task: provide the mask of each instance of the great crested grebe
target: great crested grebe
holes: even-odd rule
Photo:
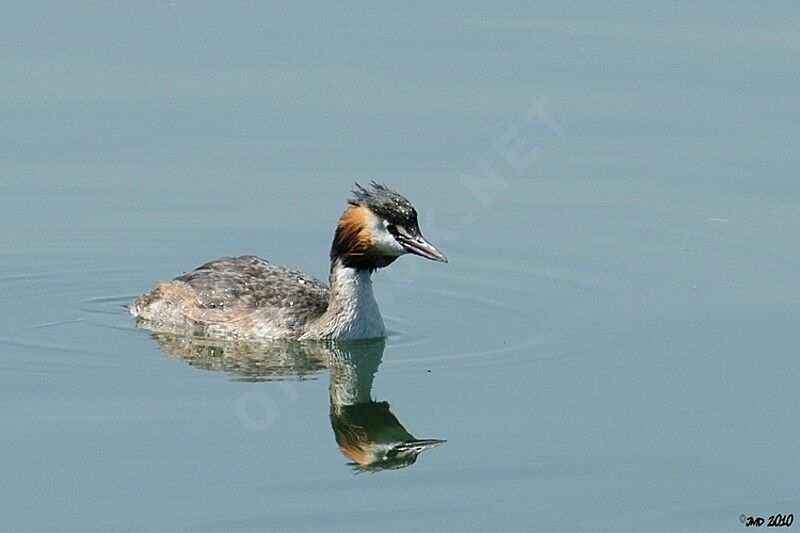
[[[446,443],[444,439],[416,439],[391,412],[389,402],[374,400],[372,395],[373,381],[378,371],[385,345],[384,339],[354,343],[331,343],[326,346],[326,360],[330,373],[330,418],[336,441],[342,454],[353,462],[349,463],[357,472],[401,469],[414,464],[421,452]]]
[[[416,210],[406,198],[382,185],[372,182],[370,190],[356,184],[353,198],[339,220],[330,252],[330,288],[312,276],[274,264],[254,256],[226,257],[214,260],[158,286],[137,298],[128,308],[139,320],[140,326],[146,329],[217,337],[263,339],[298,339],[302,340],[375,338],[385,336],[385,327],[372,291],[371,275],[374,270],[390,265],[399,256],[410,253],[441,262],[448,262],[444,255],[424,239],[419,229]]]

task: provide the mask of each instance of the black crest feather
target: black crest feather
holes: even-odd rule
[[[352,192],[356,196],[348,201],[351,205],[367,207],[375,213],[396,224],[415,227],[417,223],[417,215],[416,211],[409,201],[404,196],[373,180],[370,184],[370,190],[356,183]]]

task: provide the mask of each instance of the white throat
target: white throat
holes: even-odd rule
[[[351,406],[361,403],[368,403],[373,401],[371,393],[374,377],[381,362],[383,346],[381,345],[372,349],[350,351],[336,347],[332,349],[328,359],[328,363],[330,370],[330,401],[332,409],[340,413],[344,407]]]
[[[378,305],[374,298],[370,271],[343,266],[337,261],[333,266],[331,273],[330,286],[331,293],[328,308],[315,325],[316,334],[321,337],[343,339],[377,338],[385,336],[385,329]]]

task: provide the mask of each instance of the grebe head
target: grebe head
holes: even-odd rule
[[[331,422],[336,440],[342,454],[351,461],[350,465],[358,472],[398,469],[412,465],[423,451],[439,446],[448,441],[440,439],[417,439],[407,431],[391,411],[388,403],[371,401],[336,407],[331,405]]]
[[[331,251],[331,260],[340,259],[345,266],[372,270],[389,265],[399,256],[410,253],[441,262],[447,262],[447,258],[424,238],[419,228],[416,210],[406,198],[384,186],[373,181],[368,190],[357,183],[353,192],[355,197],[347,202],[352,206],[344,212],[339,221]]]

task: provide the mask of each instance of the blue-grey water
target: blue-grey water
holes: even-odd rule
[[[175,1],[146,3],[3,3],[0,10],[0,530],[203,530],[741,530],[743,517],[799,513],[800,301],[800,9],[792,3],[588,7],[448,4],[425,6],[230,4]],[[416,203],[423,233],[451,259],[446,265],[406,256],[375,275],[375,290],[391,332],[385,344],[333,355],[206,345],[199,340],[154,337],[137,326],[122,306],[153,285],[220,255],[255,254],[326,279],[329,241],[354,181],[383,180]],[[447,441],[402,468],[357,468],[338,440],[373,427]],[[364,396],[353,406],[330,392],[356,374]]]

